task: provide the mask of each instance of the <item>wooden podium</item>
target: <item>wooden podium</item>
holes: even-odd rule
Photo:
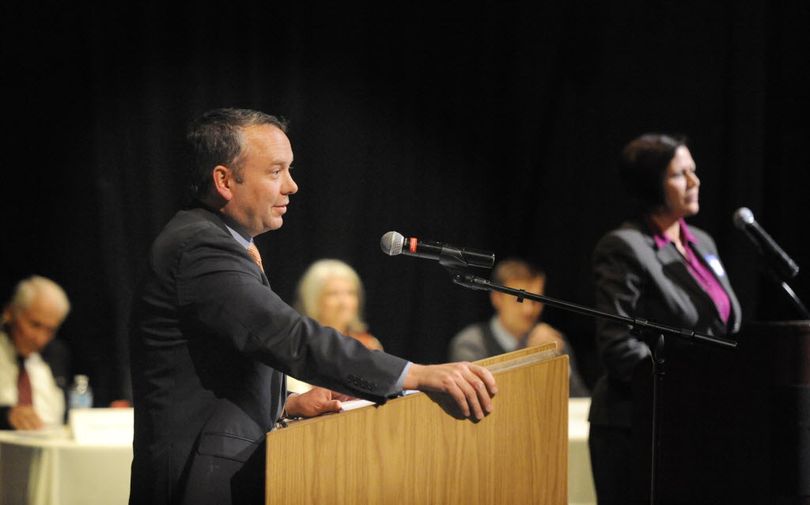
[[[565,504],[567,500],[568,358],[556,352],[552,343],[478,361],[494,373],[499,389],[492,413],[477,423],[448,415],[454,408],[445,396],[414,393],[392,400],[381,406],[373,405],[345,412],[295,422],[269,433],[267,439],[266,503],[284,505],[307,504],[499,504]]]

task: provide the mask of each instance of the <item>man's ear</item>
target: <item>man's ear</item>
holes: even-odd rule
[[[235,181],[231,169],[223,165],[216,165],[212,171],[212,181],[214,190],[217,195],[226,201],[230,201],[233,196],[231,188]]]

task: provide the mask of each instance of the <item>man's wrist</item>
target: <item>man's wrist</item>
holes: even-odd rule
[[[285,404],[282,410],[281,419],[290,419],[296,417],[295,412],[295,406],[299,393],[289,393],[286,399]]]
[[[290,413],[289,409],[291,402],[294,411],[296,401],[298,401],[293,398],[299,396],[299,393],[288,393],[280,418],[276,421],[275,426],[277,428],[282,428],[287,426],[289,422],[300,418],[300,417]]]
[[[410,366],[407,367],[407,372],[403,381],[402,389],[407,390],[415,390],[419,388],[419,376],[425,366],[413,363],[410,363]]]

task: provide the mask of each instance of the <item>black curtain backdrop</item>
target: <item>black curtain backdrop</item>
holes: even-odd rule
[[[127,395],[127,317],[131,294],[151,241],[185,200],[181,143],[186,122],[205,110],[222,106],[253,107],[289,118],[299,190],[280,229],[257,238],[276,292],[291,302],[297,280],[311,261],[325,257],[344,259],[358,270],[369,294],[366,309],[369,325],[388,351],[419,362],[444,362],[449,338],[464,325],[490,317],[488,295],[454,285],[438,263],[406,257],[386,257],[379,249],[379,239],[388,230],[534,260],[549,273],[547,295],[583,305],[593,304],[590,253],[600,235],[621,223],[628,209],[616,175],[616,158],[624,142],[650,130],[687,134],[701,179],[701,213],[690,221],[714,234],[748,320],[797,318],[785,296],[759,271],[759,255],[730,219],[735,208],[749,206],[761,224],[804,269],[790,285],[810,304],[810,244],[806,237],[810,211],[803,175],[810,168],[808,115],[810,11],[806,2],[629,1],[618,4],[577,2],[433,5],[395,4],[364,7],[202,2],[103,3],[7,2],[0,8],[1,74],[4,103],[2,291],[6,300],[17,280],[38,272],[64,285],[75,306],[60,334],[73,348],[76,372],[89,373],[100,403]],[[549,307],[544,316],[567,334],[589,385],[600,372],[593,348],[593,320]]]

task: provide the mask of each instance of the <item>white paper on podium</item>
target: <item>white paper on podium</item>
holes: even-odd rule
[[[363,407],[375,405],[375,403],[367,400],[359,399],[344,401],[340,402],[342,406],[341,411],[348,411]],[[401,395],[404,396],[411,394],[418,393],[418,390],[404,390]]]

